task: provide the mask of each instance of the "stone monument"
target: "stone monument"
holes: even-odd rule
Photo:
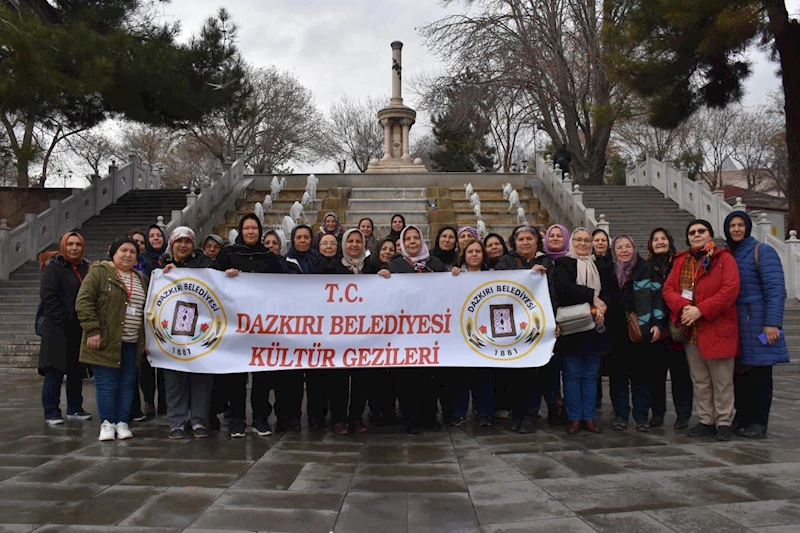
[[[384,129],[384,154],[381,159],[375,158],[371,160],[367,169],[366,173],[411,173],[428,172],[420,159],[413,160],[409,152],[409,132],[411,127],[415,122],[416,112],[403,104],[402,91],[402,51],[403,43],[395,40],[391,43],[392,53],[392,95],[388,106],[378,111],[378,119]]]

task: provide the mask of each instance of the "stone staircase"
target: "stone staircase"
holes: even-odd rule
[[[0,300],[4,304],[0,309],[0,372],[36,368],[40,341],[34,331],[35,316],[39,301],[40,272],[36,261],[29,261],[11,274],[9,282],[0,282]],[[126,194],[116,203],[103,210],[101,214],[88,220],[79,231],[86,239],[86,257],[91,261],[105,258],[108,247],[114,240],[135,226],[145,229],[156,221],[159,214],[168,222],[173,209],[182,209],[186,204],[186,190],[135,190]]]
[[[389,234],[391,227],[391,218],[396,214],[403,215],[407,224],[417,224],[423,232],[423,238],[430,239],[430,229],[428,215],[428,202],[425,188],[353,188],[350,195],[347,212],[343,223],[347,227],[355,227],[362,218],[371,218],[374,225],[374,235],[381,238]]]
[[[517,225],[517,209],[509,210],[509,201],[503,198],[502,187],[486,187],[474,186],[472,190],[480,196],[482,219],[489,232],[496,233],[504,237],[508,237]],[[538,199],[529,186],[518,189],[520,205],[525,211],[527,222],[532,225],[547,225],[548,215],[542,208]],[[450,195],[455,213],[454,225],[458,226],[469,225],[474,227],[478,223],[472,207],[463,189],[450,188]]]
[[[256,203],[262,203],[270,191],[265,189],[259,189],[251,187],[247,191],[245,197],[237,200],[235,210],[230,210],[226,213],[225,220],[215,226],[215,232],[221,236],[227,243],[229,231],[233,229],[237,229],[240,218],[246,214],[254,212]],[[290,188],[286,187],[279,195],[278,199],[273,202],[270,210],[265,212],[264,219],[265,226],[276,227],[281,225],[284,216],[288,216],[291,207],[295,201],[301,201],[305,188]],[[306,218],[305,222],[313,228],[315,232],[322,222],[320,218],[325,214],[322,210],[324,191],[318,191],[314,205],[303,209]]]

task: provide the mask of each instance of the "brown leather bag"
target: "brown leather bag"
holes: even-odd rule
[[[632,343],[641,343],[643,339],[642,332],[638,322],[638,316],[636,312],[626,312],[627,326],[628,336]]]

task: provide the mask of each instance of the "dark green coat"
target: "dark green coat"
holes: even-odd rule
[[[76,310],[83,332],[81,341],[80,362],[87,364],[116,368],[120,368],[121,347],[126,308],[128,304],[128,295],[125,287],[117,275],[113,263],[108,260],[92,266],[82,284],[76,302]],[[137,365],[140,361],[144,350],[145,337],[144,325],[142,324],[137,343]],[[98,350],[87,348],[87,338],[97,334],[101,334],[101,344]],[[143,288],[147,292],[148,282],[142,273],[135,271]]]

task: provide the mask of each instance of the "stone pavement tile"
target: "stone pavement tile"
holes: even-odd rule
[[[231,488],[240,489],[263,489],[286,490],[290,487],[304,467],[306,465],[296,463],[286,464],[282,464],[275,462],[263,462],[259,461],[242,476],[231,486]]]
[[[209,511],[215,507],[233,508],[237,507],[248,508],[261,508],[279,510],[302,509],[339,511],[346,493],[320,493],[313,491],[286,491],[264,490],[226,490],[213,504]]]
[[[609,459],[623,464],[643,459],[670,457],[679,457],[685,455],[686,452],[683,446],[664,445],[664,446],[628,447],[595,450],[595,453]]]
[[[191,524],[193,528],[255,530],[288,533],[315,533],[331,531],[337,519],[338,511],[301,509],[283,510],[255,508],[225,507],[215,507],[204,512]]]
[[[24,473],[30,470],[29,468],[25,467],[0,467],[0,482],[4,481]]]
[[[587,477],[541,479],[534,480],[536,484],[547,492],[556,497],[567,496],[571,494],[610,492],[629,490],[645,490],[661,488],[655,481],[634,473],[623,473],[619,474],[602,475]]]
[[[141,470],[153,460],[151,459],[108,458],[99,464],[76,474],[66,480],[68,483],[93,483],[103,485],[114,485],[131,475]]]
[[[26,472],[17,477],[17,481],[30,482],[38,482],[59,483],[69,478],[78,473],[103,463],[106,459],[97,458],[63,457],[55,460],[50,461]]]
[[[173,447],[164,445],[151,439],[140,439],[136,442],[136,438],[123,441],[98,442],[88,445],[72,453],[73,456],[104,457],[113,458],[145,458],[156,459],[164,457],[173,451],[173,448],[183,447],[184,443],[173,443]]]
[[[441,463],[456,463],[457,459],[454,448],[450,445],[426,445],[411,445],[407,447],[407,459],[408,463],[424,463],[428,464]]]
[[[596,514],[582,517],[593,529],[599,533],[674,533],[673,530],[665,526],[653,518],[642,512],[623,512],[625,513]]]
[[[19,524],[43,524],[48,523],[50,518],[57,515],[65,507],[64,503],[48,501],[44,502],[31,500],[25,501],[10,501],[0,500],[0,523]]]
[[[334,528],[334,533],[408,533],[408,496],[404,494],[371,494],[351,492],[346,495]]]
[[[753,527],[794,524],[800,521],[800,505],[788,501],[774,500],[770,501],[751,502],[709,506],[711,510],[729,519],[746,527]]]
[[[600,435],[595,435],[584,432],[575,436],[574,442],[578,442],[581,448],[591,450],[622,448],[633,448],[655,446],[663,446],[667,444],[662,438],[656,435],[641,433],[630,430],[618,432],[611,430],[604,424],[600,424],[601,429],[605,431]]]
[[[132,487],[117,486],[111,487],[96,495],[50,518],[47,522],[65,524],[100,525],[114,525],[123,520],[164,490],[163,488],[149,487]]]
[[[753,479],[745,474],[738,473],[732,474],[727,473],[723,474],[707,472],[681,472],[679,473],[661,473],[661,475],[648,475],[647,477],[666,489],[678,493],[691,499],[692,505],[706,505],[752,501],[758,499],[742,488],[750,484]]]
[[[715,533],[749,533],[749,529],[725,518],[707,508],[701,507],[693,507],[691,508],[683,508],[656,510],[645,511],[645,514],[649,515],[678,533],[707,533],[711,531]]]
[[[591,452],[581,451],[566,451],[564,452],[550,452],[546,454],[571,470],[581,476],[594,476],[598,475],[622,473],[626,470],[608,459],[599,456]]]
[[[42,435],[32,435],[28,434],[27,436],[0,444],[0,454],[18,454],[33,449],[60,439],[57,437],[50,437]],[[42,454],[45,455],[55,455],[53,454]]]
[[[281,464],[294,463],[306,463],[313,462],[317,463],[326,462],[333,462],[341,464],[356,464],[359,460],[359,452],[338,453],[326,452],[295,452],[287,450],[276,450],[273,448],[263,455],[258,462],[276,462]]]
[[[200,471],[190,472],[165,472],[144,470],[135,473],[119,482],[123,485],[139,485],[172,487],[170,486],[189,487],[226,488],[231,486],[240,476],[236,474],[213,474]]]
[[[168,458],[157,460],[147,465],[143,470],[150,471],[179,473],[188,472],[202,472],[205,474],[242,474],[254,464],[250,461],[235,461],[215,460],[211,461],[185,460],[180,460],[173,458]]]
[[[531,453],[517,453],[513,454],[504,454],[498,457],[528,477],[534,480],[552,478],[578,477],[578,474],[548,455]]]
[[[313,491],[346,492],[349,486],[356,468],[356,465],[345,465],[325,463],[306,463],[298,475],[289,487],[289,491]]]
[[[733,466],[754,465],[768,463],[777,461],[771,461],[763,454],[755,454],[747,451],[747,448],[739,447],[734,441],[733,446],[727,446],[726,443],[707,445],[687,445],[683,447],[688,453],[701,456]]]
[[[561,498],[560,501],[570,509],[580,515],[611,513],[620,513],[644,510],[688,506],[692,504],[691,499],[675,492],[664,489],[652,489],[650,490],[630,490],[610,492],[579,494],[571,494]]]
[[[189,439],[185,446],[177,446],[163,457],[169,458],[173,457],[184,460],[258,461],[276,442],[271,438],[247,438],[235,440],[231,440],[226,437],[201,439]]]
[[[291,440],[284,437],[274,444],[271,449],[276,452],[284,452],[288,451],[293,452],[312,452],[332,454],[354,453],[358,454],[365,445],[361,443],[346,441],[333,442],[323,441],[320,442],[298,441]]]
[[[414,464],[382,465],[358,465],[355,472],[357,476],[405,477],[413,476],[450,477],[454,476],[461,477],[461,471],[458,464],[453,464],[445,463],[443,464],[424,465]]]
[[[417,533],[439,533],[443,532],[454,533],[480,533],[478,523],[468,494],[408,494],[408,530]]]
[[[377,445],[369,443],[362,449],[359,459],[359,464],[390,464],[407,463],[408,456],[407,451],[409,445],[403,444],[394,444],[384,443]]]
[[[467,492],[467,486],[461,476],[457,477],[450,476],[438,477],[425,476],[413,477],[360,476],[356,474],[351,483],[349,491],[364,492],[391,492],[408,493]]]
[[[121,526],[180,527],[185,527],[192,523],[210,504],[220,496],[223,490],[204,488],[172,488],[161,493],[120,523]]]
[[[724,470],[724,472],[740,472],[753,474],[765,479],[800,479],[800,463],[768,463],[770,464],[750,465],[736,468],[732,467]]]
[[[772,526],[750,528],[752,532],[759,533],[797,533],[800,529],[800,522],[796,522],[798,523],[791,524]]]
[[[592,528],[579,518],[575,517],[562,518],[541,520],[523,522],[486,525],[481,526],[481,533],[596,533],[596,530]]]
[[[481,525],[520,522],[551,518],[561,518],[575,515],[574,513],[530,481],[522,482],[502,483],[470,486],[470,497]]]
[[[462,474],[468,485],[493,483],[512,482],[520,482],[527,481],[526,476],[495,455],[480,459],[460,459],[459,463],[461,467]]]
[[[106,526],[65,525],[47,525],[35,530],[35,533],[109,533],[110,531],[114,533],[181,533],[181,528],[157,527],[118,527],[110,528]]]
[[[77,439],[64,439],[60,440],[44,443],[39,446],[22,451],[19,453],[29,455],[54,455],[59,456],[68,454],[86,447],[90,443]]]
[[[0,533],[27,533],[32,531],[39,526],[34,525],[18,524],[0,524]]]
[[[658,457],[652,457],[633,459],[629,460],[617,458],[615,461],[622,466],[632,471],[642,472],[647,471],[665,471],[670,472],[678,470],[691,470],[705,468],[723,467],[728,466],[727,463],[698,455],[687,454],[682,456]]]
[[[735,450],[765,459],[765,462],[775,463],[792,462],[800,462],[800,451],[795,447],[792,451],[783,449],[779,447],[773,447],[774,442],[770,440],[758,442],[759,443],[735,441]]]
[[[19,455],[0,455],[0,466],[5,467],[21,467],[34,468],[54,459],[52,456],[41,456]]]
[[[86,499],[106,488],[105,486],[92,484],[60,484],[38,483],[21,483],[14,481],[6,481],[0,485],[0,502],[19,501],[37,501],[56,502],[64,504],[76,503]]]

